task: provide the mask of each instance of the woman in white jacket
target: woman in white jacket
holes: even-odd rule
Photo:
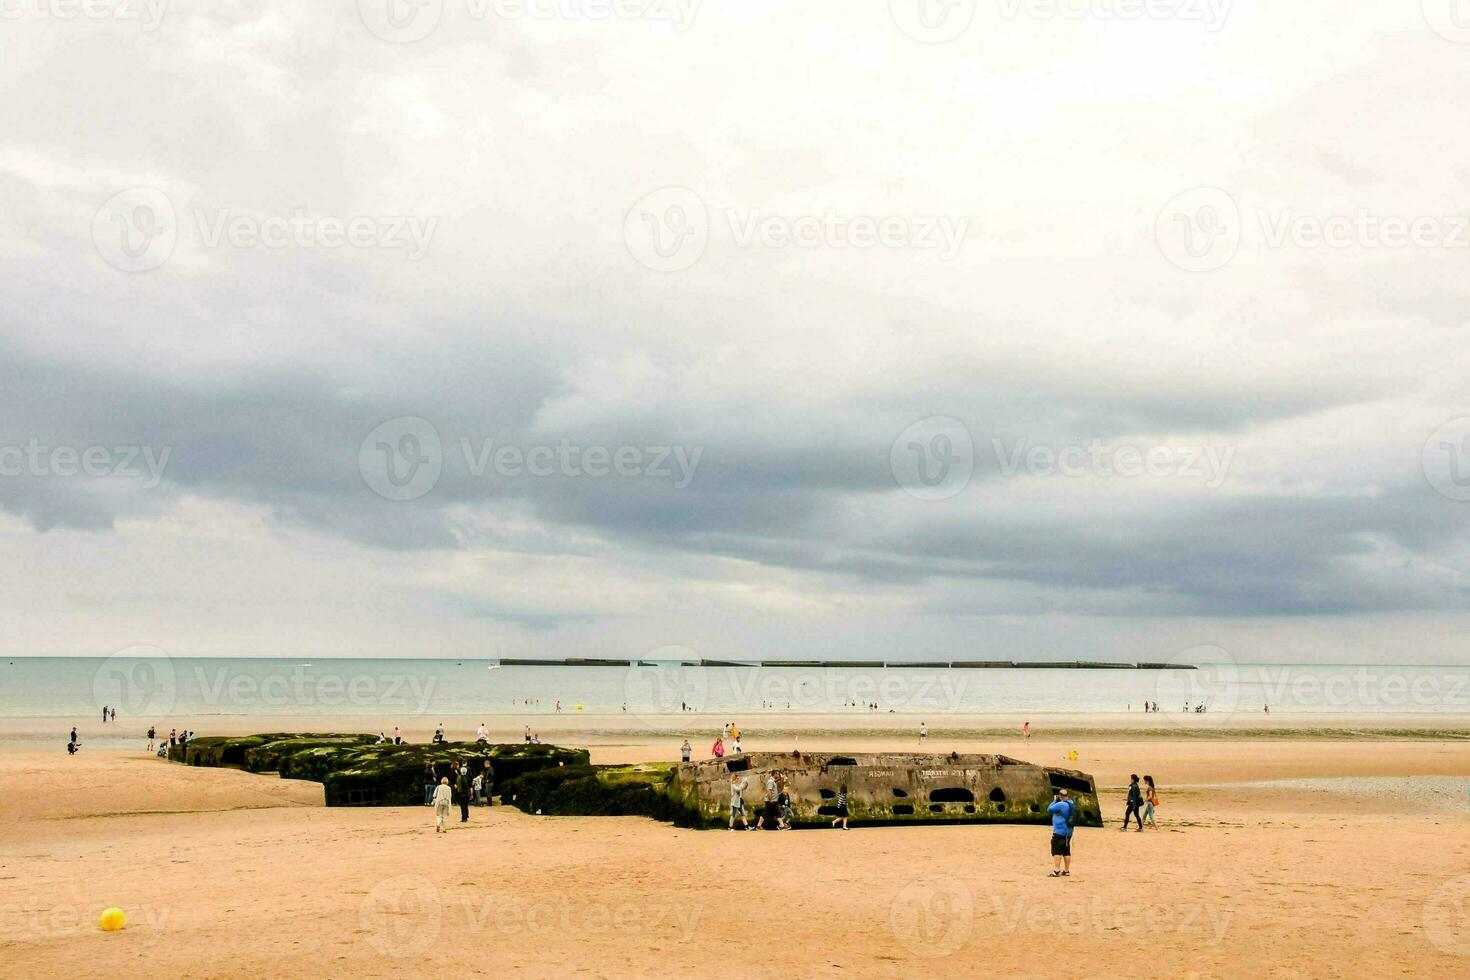
[[[452,792],[447,777],[442,777],[434,792],[432,800],[434,805],[436,820],[436,833],[447,832],[446,823],[450,812],[452,800]]]

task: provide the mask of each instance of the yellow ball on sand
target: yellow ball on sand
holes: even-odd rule
[[[111,907],[104,910],[99,917],[97,926],[104,931],[117,931],[123,929],[125,922],[125,913],[121,908]]]

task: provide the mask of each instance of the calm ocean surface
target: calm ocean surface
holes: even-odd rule
[[[1020,668],[996,669],[736,667],[490,667],[493,662],[413,659],[204,659],[152,656],[140,649],[108,658],[17,658],[0,660],[0,717],[86,717],[111,704],[123,716],[161,723],[170,715],[273,715],[311,714],[371,717],[389,725],[423,716],[524,713],[529,716],[550,714],[559,699],[564,712],[622,712],[647,715],[693,710],[729,712],[792,711],[850,713],[873,701],[884,712],[1124,712],[1156,700],[1167,713],[1203,703],[1213,712],[1258,711],[1268,703],[1273,712],[1434,713],[1470,712],[1470,666],[1375,666],[1203,664],[1199,670],[1075,669]]]

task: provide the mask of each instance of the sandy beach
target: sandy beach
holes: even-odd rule
[[[932,719],[928,750],[1001,752],[1040,763],[1059,763],[1070,750],[1098,780],[1108,827],[1079,831],[1073,878],[1048,878],[1047,830],[1039,827],[927,827],[761,834],[688,831],[636,818],[537,818],[506,807],[473,810],[470,824],[436,838],[427,808],[325,809],[319,785],[236,771],[186,768],[102,743],[100,722],[77,758],[39,740],[45,725],[32,718],[0,724],[0,953],[12,975],[122,976],[370,976],[492,974],[523,976],[653,976],[721,972],[760,976],[1032,976],[1049,973],[1211,978],[1456,974],[1470,967],[1470,755],[1451,718],[1412,738],[1384,732],[1424,729],[1420,717],[1333,730],[1326,718],[1241,719],[1185,727],[1183,719],[1068,716],[1048,719],[1026,743],[1005,717]],[[546,717],[539,732],[547,741],[590,746],[598,763],[669,758],[687,729],[702,752],[717,725],[683,716],[649,719]],[[915,719],[853,715],[750,720],[747,748],[777,747],[790,738],[810,747],[917,748]],[[1129,772],[1150,772],[1161,786],[1160,831],[1118,832]],[[344,728],[341,719],[237,719],[198,724],[200,732]],[[94,918],[112,904],[128,911],[127,929],[103,934]],[[523,718],[494,718],[497,738],[519,737]],[[952,732],[1009,728],[1011,734],[968,738]]]

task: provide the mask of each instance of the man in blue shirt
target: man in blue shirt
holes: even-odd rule
[[[1075,822],[1074,811],[1075,805],[1068,797],[1068,791],[1064,788],[1058,791],[1048,809],[1052,822],[1051,852],[1054,860],[1054,869],[1051,873],[1052,877],[1070,876],[1071,844]]]

